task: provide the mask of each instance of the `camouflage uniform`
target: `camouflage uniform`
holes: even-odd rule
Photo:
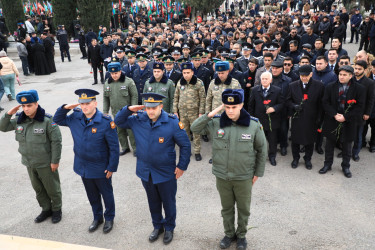
[[[210,84],[207,92],[206,103],[205,112],[208,113],[215,109],[221,105],[222,105],[222,92],[226,89],[241,89],[241,86],[239,82],[235,79],[228,75],[228,78],[226,79],[224,83],[223,84],[218,76],[212,80]],[[224,110],[222,110],[222,111],[217,114],[221,114]]]
[[[190,137],[190,127],[193,122],[199,117],[199,114],[205,114],[205,90],[203,82],[194,75],[188,84],[185,79],[181,78],[177,84],[174,96],[173,113],[179,113],[179,117],[184,126],[188,136]],[[196,154],[200,154],[201,145],[200,144],[200,138],[199,134],[193,133],[194,153]]]

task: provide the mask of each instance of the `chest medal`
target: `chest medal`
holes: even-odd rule
[[[93,134],[97,132],[97,128],[92,128],[92,132]]]
[[[148,91],[152,91],[152,87],[148,87]]]
[[[217,132],[217,134],[219,138],[223,138],[223,137],[225,133],[226,132],[222,129],[219,129]]]
[[[181,88],[179,89],[184,90],[185,88],[185,86],[181,86]]]

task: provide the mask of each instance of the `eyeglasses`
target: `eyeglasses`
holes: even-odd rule
[[[349,62],[339,62],[340,65],[349,65]]]
[[[292,64],[290,63],[284,63],[284,66],[292,66]]]

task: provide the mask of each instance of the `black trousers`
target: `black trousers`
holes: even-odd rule
[[[322,147],[323,141],[323,137],[322,133],[317,132],[317,135],[315,145],[316,148],[321,147]]]
[[[279,129],[275,129],[272,131],[265,131],[265,133],[269,146],[268,156],[271,157],[276,157],[277,148],[278,130]]]
[[[105,81],[104,80],[103,65],[102,64],[96,65],[97,64],[92,64],[92,68],[94,76],[94,80],[96,84],[97,82],[97,71],[99,70],[101,81]]]
[[[312,155],[313,155],[314,143],[306,145],[304,145],[305,149],[305,156],[303,157],[305,161],[311,161]],[[292,151],[293,159],[300,159],[300,144],[297,144],[292,142]]]
[[[350,160],[352,153],[352,142],[342,142],[342,161],[341,165],[343,169],[345,168],[349,169],[350,167]],[[332,166],[333,162],[334,153],[334,149],[336,144],[336,140],[332,140],[328,138],[326,138],[325,154],[325,158],[324,165],[327,166]]]
[[[370,139],[369,144],[370,147],[375,146],[375,118],[371,118],[367,120],[364,126],[362,136],[362,143],[365,143],[366,141],[366,137],[368,130],[368,129],[369,124],[371,128],[371,135]]]
[[[361,37],[359,51],[363,49],[364,50],[367,52],[369,52],[369,41],[368,37]]]
[[[359,33],[357,28],[355,28],[351,27],[351,38],[350,42],[353,42],[354,35],[355,35],[355,39],[357,43],[359,39]]]
[[[86,58],[87,57],[86,46],[84,45],[80,45],[80,50],[82,54],[83,55],[81,56]]]
[[[278,134],[278,142],[280,143],[280,147],[288,147],[288,142],[289,124],[289,119],[287,118],[282,118],[280,125],[279,131]]]

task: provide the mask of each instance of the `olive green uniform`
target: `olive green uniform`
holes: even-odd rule
[[[104,85],[103,106],[103,113],[108,114],[110,109],[111,109],[113,117],[115,117],[119,110],[125,106],[138,105],[138,92],[135,84],[133,80],[129,77],[125,77],[124,79],[119,78],[119,81],[109,83],[107,79]],[[135,139],[133,133],[131,129],[124,129],[117,127],[117,132],[120,144],[123,150],[129,149],[129,145],[127,137],[129,136],[129,140],[132,147],[135,152],[136,150]]]
[[[172,80],[168,79],[166,83],[153,81],[154,82],[150,82],[150,79],[154,79],[154,77],[152,77],[148,80],[147,80],[145,84],[143,93],[155,93],[160,94],[167,97],[163,99],[163,110],[168,113],[171,113],[173,108],[173,104],[175,89],[175,85]],[[162,81],[164,78],[163,76]]]
[[[22,164],[26,166],[33,187],[36,193],[36,197],[39,204],[43,211],[59,211],[62,206],[62,197],[58,170],[52,172],[51,167],[51,163],[58,164],[61,157],[62,139],[59,127],[53,122],[51,115],[45,114],[42,122],[26,117],[21,123],[17,123],[19,116],[17,113],[15,119],[11,119],[11,115],[5,113],[0,120],[0,131],[5,132],[15,130],[15,138],[19,145],[18,151],[22,156]]]
[[[223,223],[226,236],[232,237],[236,234],[238,238],[244,238],[246,234],[247,230],[248,219],[250,215],[252,180],[254,176],[262,177],[264,173],[267,154],[267,142],[262,127],[257,118],[249,117],[250,121],[250,126],[242,126],[230,121],[231,125],[220,128],[220,116],[218,115],[211,119],[205,114],[197,119],[191,126],[192,132],[200,134],[210,132],[213,141],[212,144],[213,158],[212,171],[216,178],[216,185],[221,199]],[[238,225],[237,230],[235,230],[235,203],[238,211]]]
[[[183,124],[188,136],[190,137],[190,127],[193,122],[199,117],[199,114],[205,114],[205,90],[203,82],[195,77],[188,83],[184,80],[180,80],[177,84],[174,96],[173,113],[179,113],[179,119]],[[200,138],[199,134],[193,133],[194,153],[199,154],[201,149]]]

